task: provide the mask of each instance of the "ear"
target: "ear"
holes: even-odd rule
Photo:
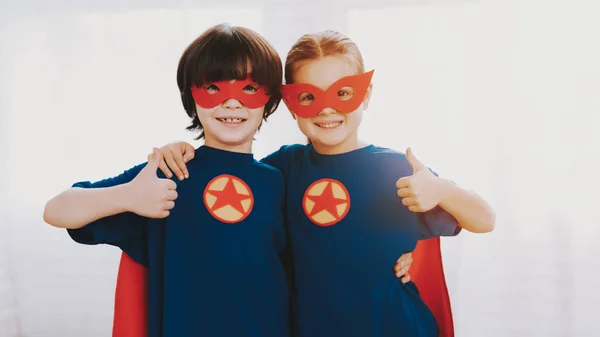
[[[372,87],[373,87],[372,83],[370,84],[369,84],[365,97],[363,101],[363,109],[366,110],[368,109],[369,104],[372,92]]]
[[[286,106],[286,107],[290,113],[293,119],[296,120],[297,118],[296,114],[291,110],[289,106],[285,100],[286,99],[282,99],[282,100]]]

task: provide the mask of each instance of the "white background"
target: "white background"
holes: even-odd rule
[[[498,215],[496,232],[485,235],[463,234],[442,241],[458,336],[599,336],[600,267],[599,220],[595,209],[598,201],[600,158],[600,5],[594,0],[366,1],[269,0],[243,1],[96,1],[1,1],[0,6],[0,311],[0,337],[110,336],[114,288],[119,252],[111,247],[90,247],[74,244],[63,231],[42,223],[44,202],[77,180],[94,180],[114,175],[144,160],[152,147],[176,140],[192,141],[193,135],[185,131],[188,121],[180,102],[175,79],[177,63],[184,48],[205,29],[222,21],[255,29],[273,43],[283,57],[300,34],[330,28],[345,32],[361,47],[368,69],[375,68],[373,97],[361,129],[362,139],[401,150],[411,145],[419,158],[442,175],[478,192],[492,204]],[[304,141],[283,104],[259,134],[254,150],[258,159],[286,143]]]

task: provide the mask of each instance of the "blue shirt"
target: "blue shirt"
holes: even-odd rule
[[[287,279],[280,258],[287,244],[283,210],[285,186],[281,171],[256,161],[251,154],[234,153],[203,146],[196,150],[195,160],[188,163],[190,178],[177,182],[178,197],[169,217],[162,219],[150,219],[128,212],[101,219],[69,233],[75,241],[85,244],[106,244],[118,246],[135,260],[149,268],[149,330],[151,336],[238,336],[257,337],[289,336],[289,295]],[[131,181],[146,165],[141,164],[116,177],[93,183],[87,182],[76,183],[74,187],[93,188],[114,186]]]
[[[425,213],[413,213],[403,204],[397,193],[396,182],[399,178],[411,175],[413,171],[404,154],[372,145],[340,155],[322,155],[317,153],[311,145],[293,145],[284,147],[262,160],[282,170],[287,180],[287,211],[294,268],[294,282],[293,305],[296,337],[360,337],[437,336],[438,330],[434,317],[419,295],[414,283],[403,284],[395,277],[392,269],[399,256],[414,249],[418,240],[443,235],[456,235],[460,230],[455,219],[439,207]]]

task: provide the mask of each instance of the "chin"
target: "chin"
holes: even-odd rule
[[[345,143],[345,139],[333,139],[329,137],[317,137],[313,138],[309,138],[313,140],[313,143],[315,143],[321,146],[325,146],[332,149],[342,145]]]
[[[247,136],[245,137],[218,137],[218,141],[222,143],[223,144],[230,146],[237,146],[242,145],[248,141],[252,141],[252,137],[248,138]]]
[[[316,134],[313,136],[308,138],[312,139],[321,144],[329,146],[337,146],[345,142],[346,142],[349,137],[348,136],[343,134],[335,135],[334,134],[328,135],[322,135]]]

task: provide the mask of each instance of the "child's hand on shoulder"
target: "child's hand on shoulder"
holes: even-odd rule
[[[186,163],[193,159],[195,155],[195,149],[191,144],[182,141],[168,144],[160,148],[160,151],[162,155],[159,165],[159,169],[164,173],[166,177],[171,178],[174,172],[180,181],[190,177],[187,168]],[[147,156],[149,161],[152,155],[152,153]]]

